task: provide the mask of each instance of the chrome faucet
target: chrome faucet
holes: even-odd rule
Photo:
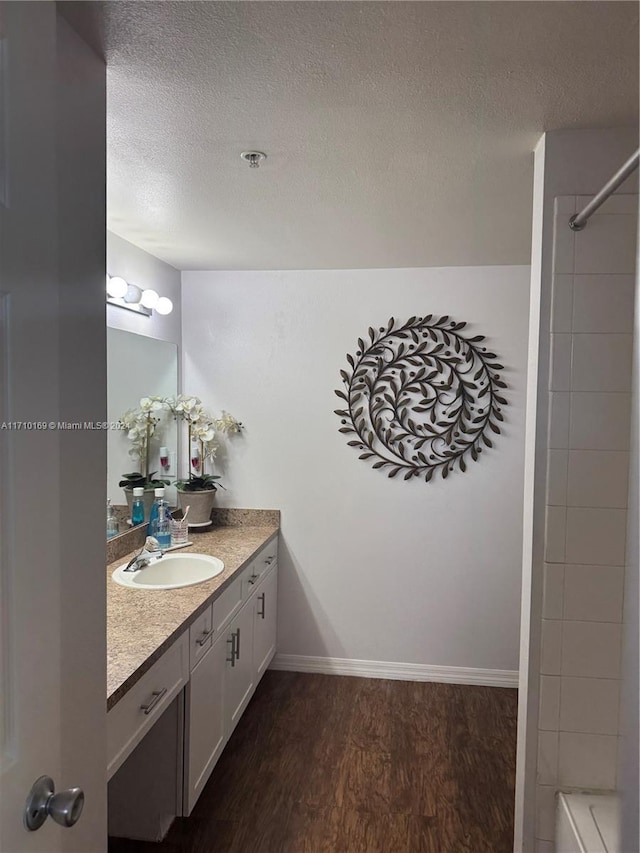
[[[153,537],[147,537],[141,551],[131,559],[123,571],[129,571],[131,572],[138,571],[150,565],[152,559],[161,559],[165,552],[160,548],[158,541]]]

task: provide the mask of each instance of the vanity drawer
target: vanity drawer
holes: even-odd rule
[[[245,599],[250,596],[261,580],[266,574],[277,562],[277,539],[275,539],[263,548],[259,554],[254,557],[244,575],[245,585],[243,591],[243,598]]]
[[[249,566],[241,572],[223,592],[212,604],[213,626],[214,632],[217,634],[224,630],[234,617],[241,607],[243,602],[243,589]]]
[[[213,633],[212,622],[212,608],[210,605],[191,625],[189,631],[190,657],[190,669],[193,670],[198,661],[201,659],[211,646]]]
[[[189,632],[185,632],[142,677],[107,714],[107,739],[108,779],[115,773],[169,704],[189,680]]]

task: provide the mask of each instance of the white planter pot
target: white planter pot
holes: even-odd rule
[[[145,523],[148,522],[151,508],[153,504],[155,495],[155,490],[153,487],[152,489],[146,490],[143,495],[143,500],[145,512]],[[125,494],[129,512],[129,519],[131,518],[131,514],[133,501],[133,491],[125,488],[123,490]]]
[[[190,506],[188,521],[188,527],[207,526],[211,523],[211,514],[215,500],[216,490],[191,491],[183,491],[177,490],[179,508],[185,513],[187,506]]]

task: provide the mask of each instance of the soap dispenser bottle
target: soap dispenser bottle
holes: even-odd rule
[[[141,487],[137,487],[133,489],[133,498],[131,514],[131,519],[132,527],[143,523],[145,519],[144,496],[144,489]]]

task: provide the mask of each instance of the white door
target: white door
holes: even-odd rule
[[[105,66],[57,15],[55,2],[0,3],[0,586],[1,630],[0,681],[0,852],[5,853],[100,853],[106,849],[105,529],[106,443],[104,431],[85,428],[85,423],[105,421],[106,379],[104,296],[104,216]],[[86,797],[83,813],[75,826],[63,829],[49,817],[39,831],[28,831],[23,824],[24,802],[35,779],[44,775],[51,776],[58,790],[80,785]],[[62,422],[82,424],[77,430],[61,429]]]

